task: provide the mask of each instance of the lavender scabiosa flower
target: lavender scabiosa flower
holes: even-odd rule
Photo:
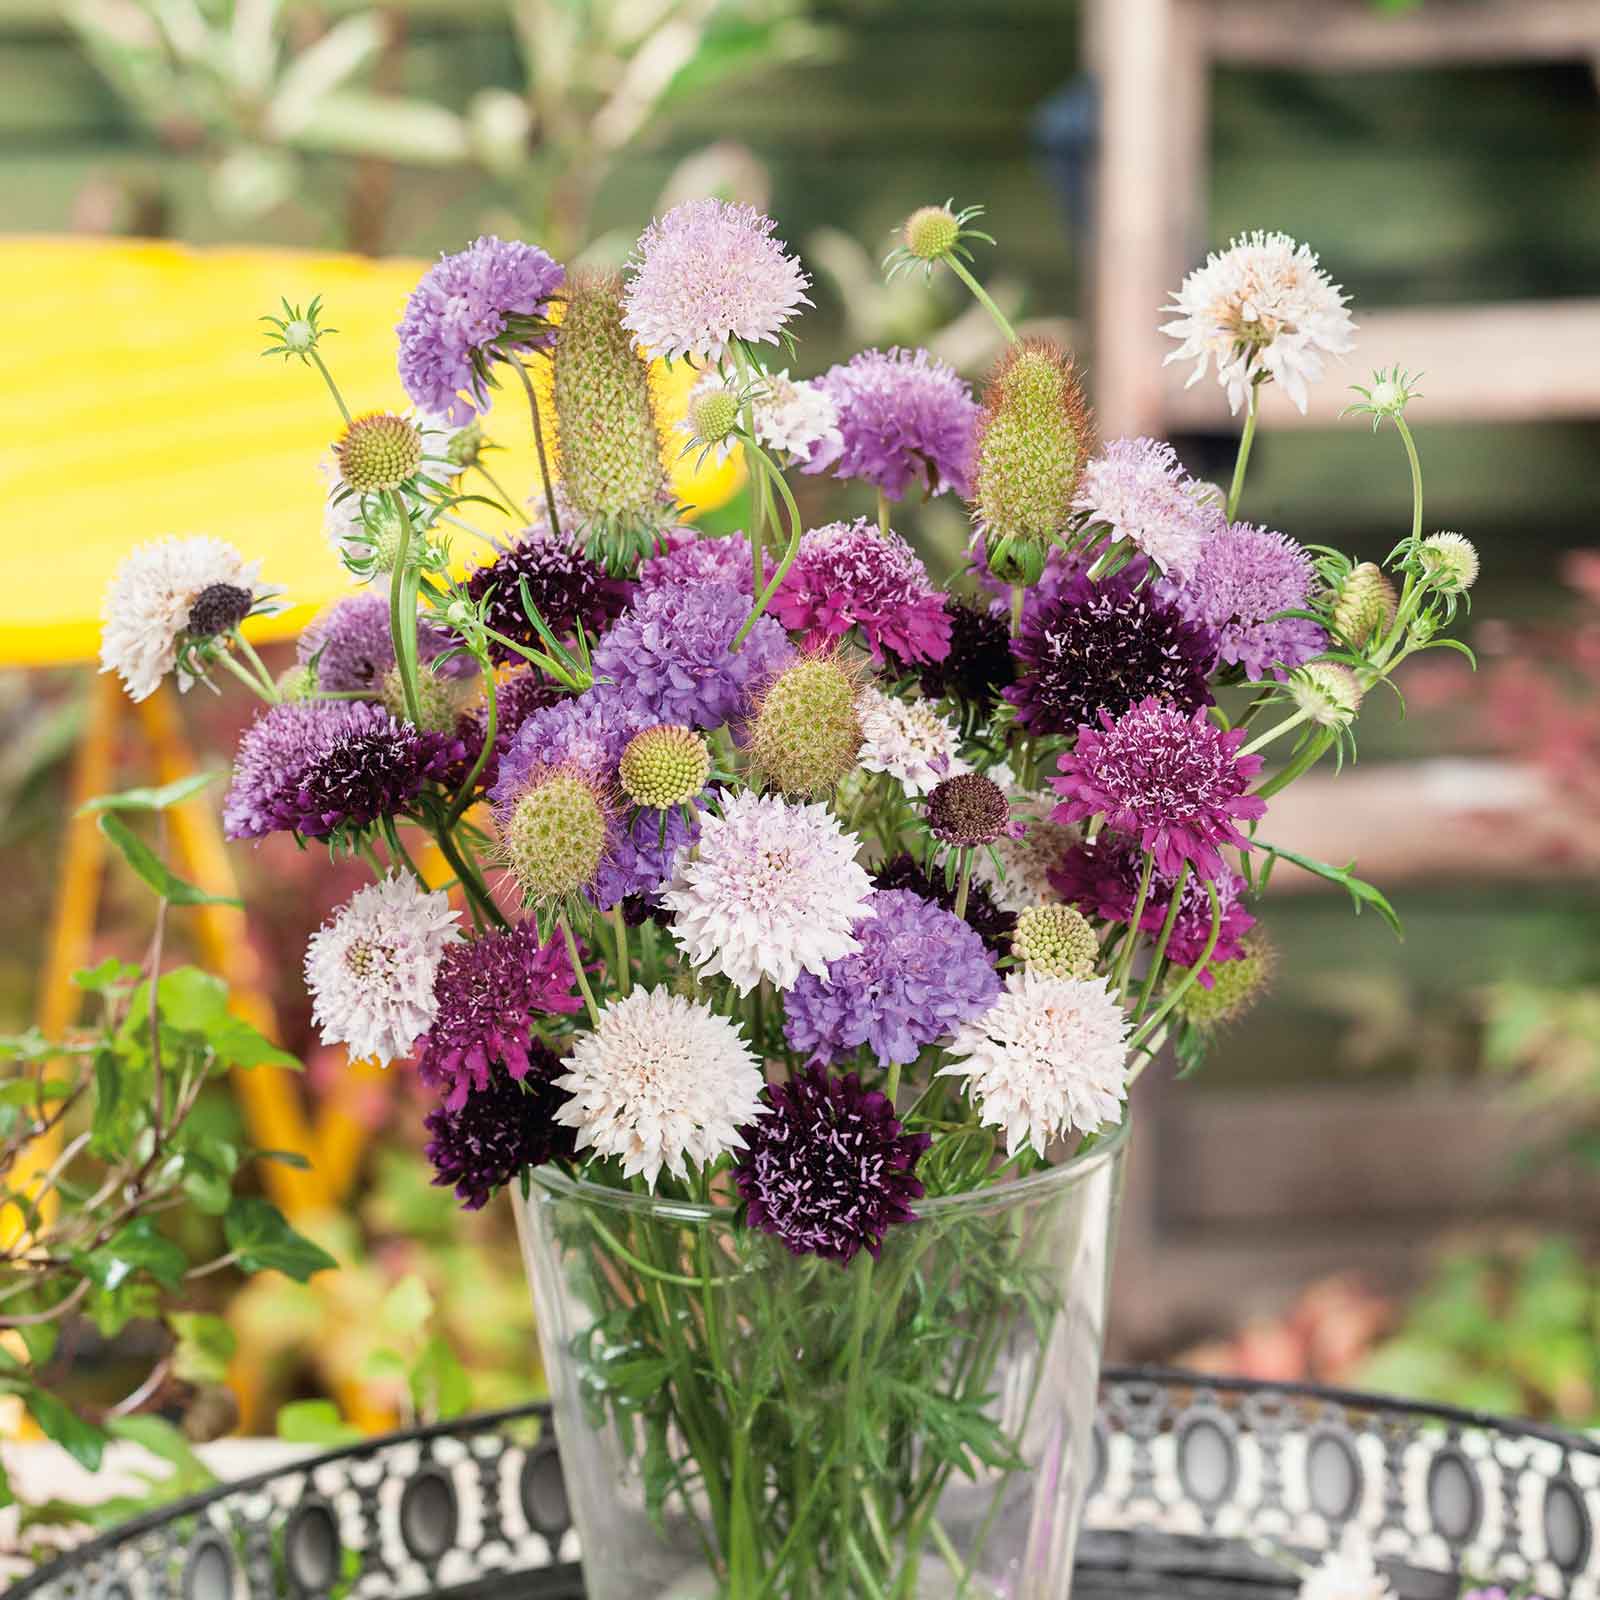
[[[427,271],[408,299],[399,325],[399,373],[403,386],[417,406],[459,425],[469,422],[473,409],[487,410],[491,363],[549,343],[548,318],[551,301],[565,281],[564,269],[539,247],[484,235],[462,252],[444,256]]]
[[[968,1094],[977,1102],[981,1123],[1003,1129],[1008,1155],[1027,1144],[1042,1158],[1049,1143],[1072,1132],[1092,1133],[1119,1121],[1126,1092],[1127,1014],[1111,993],[1108,980],[1053,977],[1026,968],[1008,974],[1002,995],[983,1015],[962,1025],[948,1049],[954,1059],[937,1076],[966,1077]]]
[[[691,964],[705,976],[724,974],[743,995],[766,976],[780,989],[791,988],[802,970],[821,977],[833,961],[860,948],[851,928],[865,913],[871,882],[855,858],[857,843],[822,804],[793,804],[779,797],[744,791],[721,795],[721,815],[704,815],[697,849],[679,853],[673,879],[659,900],[674,916],[673,937]]]
[[[1003,696],[1017,708],[1019,725],[1036,735],[1068,733],[1103,710],[1116,717],[1140,700],[1152,696],[1169,700],[1187,713],[1212,701],[1205,677],[1217,650],[1214,636],[1203,626],[1185,620],[1176,605],[1157,599],[1143,582],[1148,567],[1141,561],[1110,577],[1095,582],[1080,574],[1066,583],[1053,604],[1030,610],[1013,645],[1018,664],[1018,680]]]
[[[776,224],[753,207],[707,198],[682,203],[652,222],[637,242],[625,291],[622,324],[652,356],[716,363],[731,343],[777,343],[780,331],[801,306],[809,306],[807,275],[775,236]]]
[[[609,842],[588,895],[598,910],[606,913],[625,900],[639,900],[653,910],[660,887],[671,879],[679,852],[699,837],[699,827],[686,821],[680,810],[641,809],[625,829],[619,829]]]
[[[930,496],[951,490],[965,498],[969,493],[980,410],[969,389],[952,368],[925,350],[894,349],[861,351],[846,364],[834,366],[815,386],[831,400],[837,412],[838,428],[812,447],[804,470],[810,474],[832,469],[834,477],[866,480],[897,501],[913,486]]]
[[[929,701],[900,699],[867,685],[861,689],[857,707],[863,739],[858,761],[864,771],[885,773],[897,779],[911,795],[927,795],[942,781],[971,769],[958,753],[959,732],[947,719],[940,716]]]
[[[812,1052],[812,1059],[829,1064],[865,1045],[880,1065],[913,1063],[924,1047],[949,1035],[959,1024],[984,1012],[1000,992],[993,961],[976,932],[952,913],[906,890],[878,890],[869,895],[866,914],[852,928],[859,949],[830,962],[821,977],[802,971],[785,997],[785,1035],[792,1049]]]
[[[1261,756],[1238,754],[1247,730],[1220,731],[1200,709],[1190,714],[1150,697],[1115,719],[1101,712],[1100,727],[1080,726],[1076,748],[1058,757],[1059,776],[1049,782],[1064,798],[1053,814],[1056,821],[1075,822],[1103,813],[1107,829],[1136,837],[1144,850],[1153,852],[1156,869],[1175,876],[1187,859],[1202,878],[1217,879],[1225,872],[1219,846],[1227,844],[1248,850],[1250,842],[1235,824],[1264,815],[1265,801],[1245,792],[1262,765]]]
[[[714,729],[747,711],[753,687],[776,674],[793,656],[793,649],[778,622],[769,617],[759,618],[736,654],[729,647],[751,610],[747,596],[730,586],[706,583],[686,587],[654,588],[641,593],[591,653],[595,675],[625,687],[628,701],[651,722],[676,723],[699,729]]]
[[[609,625],[624,608],[629,598],[629,585],[609,577],[603,568],[566,537],[539,526],[528,529],[489,563],[479,567],[466,579],[466,593],[488,627],[530,650],[543,650],[543,643],[523,604],[523,588],[546,626],[559,638],[570,638],[580,626],[593,636]],[[508,645],[490,636],[487,644],[492,659],[503,664],[525,659]]]
[[[795,1256],[812,1254],[847,1265],[863,1247],[876,1258],[889,1226],[912,1219],[911,1203],[925,1193],[914,1173],[918,1161],[931,1142],[929,1134],[905,1134],[886,1095],[864,1089],[853,1072],[839,1079],[815,1064],[763,1092],[766,1114],[744,1131],[745,1150],[733,1172],[746,1206],[746,1223],[780,1240]]]
[[[296,643],[297,663],[315,668],[318,687],[325,693],[363,693],[381,699],[385,676],[397,665],[386,594],[366,592],[338,599],[309,623]],[[420,663],[427,666],[460,643],[448,631],[421,617],[416,628]],[[440,664],[439,675],[451,679],[464,679],[476,673],[476,663],[463,652]]]
[[[445,950],[461,936],[446,893],[423,891],[410,877],[390,875],[359,889],[309,941],[305,958],[305,978],[314,1003],[313,1016],[323,1044],[344,1043],[352,1061],[375,1058],[384,1063],[410,1055],[415,1040],[430,1027],[436,1014],[435,978]]]
[[[204,596],[228,592],[227,616],[237,622],[252,608],[258,586],[259,562],[247,562],[235,548],[212,537],[169,538],[138,546],[123,560],[108,587],[102,609],[101,671],[118,673],[131,699],[141,701],[153,694],[166,674],[177,669],[180,690],[186,690],[195,678],[178,663],[185,638],[208,638],[225,629],[212,625],[223,613],[216,607],[195,609]]]
[[[925,871],[909,853],[902,853],[885,861],[872,876],[873,886],[880,890],[907,890],[947,911],[954,911],[956,891],[941,874],[934,876]],[[998,907],[987,889],[975,876],[970,885],[963,919],[995,956],[1009,955],[1016,920],[1015,915]]]
[[[1204,485],[1187,475],[1170,444],[1144,437],[1113,440],[1086,464],[1073,507],[1109,527],[1113,541],[1128,541],[1163,573],[1181,579],[1194,570],[1208,541],[1226,523],[1223,511]]]
[[[741,1130],[761,1114],[762,1073],[758,1061],[733,1021],[663,988],[640,989],[605,1006],[593,1031],[580,1033],[555,1087],[571,1097],[555,1114],[557,1122],[576,1130],[577,1151],[592,1151],[595,1159],[619,1158],[624,1179],[641,1174],[653,1190],[663,1166],[679,1181],[688,1180],[690,1163],[702,1167],[745,1145]]]
[[[804,533],[794,561],[771,601],[772,612],[790,629],[806,630],[808,648],[821,649],[859,627],[875,659],[881,660],[886,648],[904,661],[938,661],[948,653],[952,628],[942,595],[930,579],[923,562],[899,534],[881,531],[865,518],[852,523],[838,522]]]
[[[748,598],[754,594],[753,561],[748,541],[743,532],[702,537],[689,527],[670,530],[665,536],[665,550],[642,563],[636,576],[640,594],[656,589],[707,583],[732,587]],[[770,556],[764,563],[770,575]]]
[[[494,1194],[526,1170],[557,1160],[569,1161],[577,1155],[574,1131],[554,1119],[565,1098],[552,1081],[564,1065],[541,1040],[529,1042],[527,1065],[520,1080],[496,1065],[488,1072],[485,1083],[457,1104],[445,1102],[425,1115],[424,1127],[429,1136],[423,1154],[433,1168],[435,1186],[453,1187],[465,1210],[480,1210]]]
[[[502,1067],[512,1080],[522,1080],[540,1065],[541,1044],[533,1030],[540,1015],[574,1013],[582,1004],[574,992],[575,975],[563,940],[541,945],[534,925],[523,923],[451,945],[442,955],[434,981],[434,1017],[417,1044],[419,1081],[442,1091],[446,1111],[459,1110],[471,1094],[491,1089],[491,1072]]]

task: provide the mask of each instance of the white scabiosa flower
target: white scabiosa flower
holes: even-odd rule
[[[940,715],[927,700],[903,700],[866,685],[857,706],[864,740],[858,762],[866,771],[887,773],[898,780],[912,796],[927,796],[940,782],[973,770],[958,756],[959,734],[953,723]]]
[[[636,991],[607,1005],[592,1032],[579,1033],[556,1087],[571,1096],[556,1114],[556,1121],[577,1130],[576,1149],[621,1161],[624,1178],[642,1174],[652,1190],[663,1166],[680,1181],[688,1178],[688,1164],[704,1165],[745,1144],[738,1131],[766,1111],[760,1099],[764,1081],[760,1065],[734,1022],[665,988]]]
[[[1387,1580],[1377,1568],[1370,1544],[1365,1536],[1354,1524],[1347,1527],[1342,1543],[1326,1554],[1320,1564],[1305,1575],[1298,1592],[1299,1600],[1395,1600],[1394,1592]]]
[[[757,441],[789,463],[808,459],[817,447],[835,455],[842,446],[838,406],[832,397],[816,383],[791,381],[787,370],[767,374],[753,402],[753,417]]]
[[[990,848],[974,852],[971,865],[974,880],[983,884],[995,905],[1003,911],[1019,913],[1031,906],[1060,899],[1048,878],[1068,849],[1080,840],[1077,828],[1050,820],[1059,798],[1052,793],[1019,791],[1005,781],[1011,775],[1002,768],[990,773],[1007,793],[1012,817],[1024,828],[1020,837],[1001,836]]]
[[[802,970],[823,978],[831,962],[860,949],[850,926],[869,913],[870,877],[855,859],[857,843],[823,804],[795,804],[776,795],[745,792],[721,796],[722,815],[703,814],[697,848],[679,853],[675,877],[659,899],[674,915],[673,935],[689,961],[705,975],[725,974],[743,995],[768,976],[781,991],[791,987]]]
[[[961,1025],[947,1051],[954,1059],[938,1075],[966,1077],[968,1094],[976,1101],[982,1123],[1003,1129],[1008,1155],[1027,1143],[1042,1157],[1050,1142],[1071,1132],[1090,1133],[1120,1120],[1127,1082],[1126,1047],[1129,1026],[1125,1011],[1109,991],[1109,980],[1053,977],[1029,969],[1008,973],[1005,990],[985,1014]]]
[[[1225,252],[1215,253],[1185,279],[1168,310],[1177,315],[1161,329],[1181,342],[1166,361],[1195,360],[1190,385],[1202,379],[1215,359],[1218,380],[1227,390],[1231,409],[1237,413],[1254,381],[1269,377],[1277,380],[1303,415],[1308,407],[1308,385],[1323,377],[1325,356],[1347,354],[1353,347],[1354,325],[1340,290],[1319,267],[1316,253],[1282,233],[1256,232],[1236,238]]]
[[[324,1044],[345,1043],[351,1061],[375,1058],[384,1063],[410,1055],[415,1041],[432,1026],[436,1013],[435,976],[445,948],[461,937],[457,916],[443,891],[424,892],[410,876],[391,875],[358,890],[309,941],[305,959],[306,982],[314,1002],[313,1016]]]
[[[231,545],[212,537],[168,538],[136,547],[125,559],[109,584],[104,601],[100,658],[102,672],[117,672],[134,701],[146,699],[177,665],[179,650],[186,635],[207,638],[244,618],[260,595],[258,588],[259,561],[248,561]],[[179,688],[185,691],[194,679],[187,671],[178,670]]]

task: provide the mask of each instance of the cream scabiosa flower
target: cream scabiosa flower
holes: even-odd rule
[[[625,1179],[641,1174],[653,1190],[663,1164],[680,1181],[688,1178],[688,1164],[704,1165],[745,1144],[738,1131],[766,1112],[760,1098],[764,1080],[758,1061],[733,1021],[666,989],[639,990],[606,1006],[593,1031],[578,1034],[564,1074],[553,1085],[571,1096],[555,1115],[559,1124],[577,1129],[576,1146],[601,1158],[619,1158]]]
[[[1196,364],[1189,383],[1199,382],[1215,359],[1218,381],[1227,389],[1231,411],[1238,412],[1254,382],[1270,377],[1279,381],[1302,414],[1308,409],[1308,385],[1323,377],[1325,355],[1343,355],[1352,350],[1354,325],[1339,287],[1319,268],[1316,253],[1281,232],[1257,232],[1237,237],[1225,252],[1209,254],[1205,265],[1188,275],[1168,309],[1177,314],[1161,330],[1182,342],[1166,361],[1193,359]]]
[[[411,877],[390,875],[358,890],[308,942],[304,974],[314,1002],[313,1016],[324,1044],[345,1043],[352,1062],[374,1057],[384,1063],[410,1055],[415,1041],[430,1028],[436,1016],[435,978],[445,948],[461,937],[457,916],[443,891],[424,892]]]
[[[146,700],[175,667],[185,634],[207,637],[219,630],[209,625],[225,612],[230,623],[242,620],[260,596],[258,588],[259,561],[248,561],[231,545],[212,537],[168,538],[138,546],[124,559],[107,589],[102,609],[101,672],[117,672],[133,701]],[[190,616],[202,596],[229,604],[201,608],[219,615],[206,621]],[[190,673],[178,670],[179,690],[186,690],[194,679]]]
[[[958,756],[959,733],[927,700],[905,700],[885,694],[870,685],[863,688],[858,709],[864,741],[858,762],[866,771],[887,773],[900,781],[910,795],[927,796],[941,781],[970,772],[970,766]]]
[[[850,930],[853,922],[869,913],[870,877],[855,859],[857,840],[846,834],[824,804],[793,804],[776,795],[747,792],[721,795],[721,816],[703,814],[698,848],[680,853],[674,878],[660,901],[674,916],[674,937],[690,962],[705,975],[725,974],[744,995],[766,976],[781,990],[791,988],[802,969],[822,978],[831,962],[860,949]]]
[[[1348,1526],[1341,1544],[1326,1554],[1320,1564],[1305,1575],[1298,1592],[1299,1600],[1395,1600],[1394,1591],[1385,1577],[1377,1568],[1371,1546],[1363,1533],[1353,1524]]]
[[[1007,792],[1012,817],[1023,825],[1020,837],[1002,836],[988,849],[973,852],[972,867],[973,879],[985,886],[996,906],[1006,912],[1019,913],[1032,905],[1060,898],[1050,885],[1049,874],[1059,863],[1064,853],[1079,839],[1075,828],[1050,820],[1056,797],[1045,791],[1025,792],[1016,789],[1003,768],[990,773]]]
[[[977,1101],[981,1122],[1004,1130],[1008,1156],[1027,1143],[1042,1157],[1050,1141],[1072,1132],[1088,1133],[1118,1122],[1126,1092],[1127,1015],[1110,992],[1108,980],[1052,977],[1028,968],[1008,974],[1005,990],[988,1012],[962,1025],[947,1050],[954,1059],[938,1075],[967,1077],[967,1093]]]

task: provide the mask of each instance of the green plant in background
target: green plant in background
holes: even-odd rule
[[[204,775],[160,788],[132,790],[90,801],[103,833],[157,897],[154,934],[142,965],[111,958],[74,978],[98,1014],[94,1023],[51,1041],[36,1030],[0,1039],[0,1329],[15,1336],[0,1345],[0,1391],[17,1398],[42,1431],[91,1471],[98,1470],[109,1439],[131,1439],[154,1451],[176,1470],[151,1484],[158,1499],[190,1491],[205,1475],[179,1431],[156,1415],[135,1415],[163,1398],[170,1379],[203,1392],[223,1384],[235,1337],[223,1320],[192,1304],[195,1283],[217,1272],[280,1273],[301,1282],[336,1263],[322,1248],[295,1231],[271,1201],[237,1188],[253,1158],[304,1165],[297,1152],[253,1150],[203,1109],[206,1088],[233,1069],[299,1068],[298,1062],[229,1010],[227,985],[193,966],[161,971],[168,909],[216,899],[174,875],[129,817],[145,814],[157,818],[211,781]],[[112,1340],[136,1322],[160,1325],[163,1348],[147,1378],[119,1403],[92,1417],[69,1398],[63,1331],[81,1320]],[[31,1508],[31,1521],[85,1520],[128,1514],[130,1501],[93,1513],[59,1505]],[[9,1501],[10,1487],[0,1472],[0,1493]]]

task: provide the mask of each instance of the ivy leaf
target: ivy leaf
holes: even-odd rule
[[[23,1394],[27,1409],[46,1436],[64,1448],[74,1459],[92,1473],[99,1470],[106,1438],[102,1431],[85,1421],[63,1402],[45,1390],[29,1389]]]
[[[127,810],[140,811],[163,811],[186,800],[206,788],[222,775],[220,771],[190,775],[159,787],[141,787],[91,798],[79,808],[77,815]]]
[[[134,872],[161,897],[176,905],[225,905],[241,907],[243,903],[235,897],[213,895],[175,875],[154,851],[115,812],[102,812],[97,823],[101,832],[115,845]]]
[[[160,1293],[156,1285],[145,1278],[129,1278],[112,1290],[97,1289],[85,1303],[85,1312],[104,1340],[114,1339],[132,1321],[145,1319],[154,1320],[159,1314]]]
[[[233,1330],[222,1318],[207,1312],[170,1312],[166,1320],[177,1340],[173,1357],[173,1373],[181,1381],[202,1385],[222,1383],[226,1377],[228,1366],[236,1352],[237,1340]]]
[[[427,1341],[410,1374],[410,1386],[414,1406],[418,1414],[435,1421],[449,1420],[465,1413],[470,1407],[472,1399],[471,1382],[463,1366],[445,1339],[438,1334]]]
[[[1403,929],[1397,914],[1383,893],[1373,885],[1353,875],[1354,861],[1341,869],[1289,849],[1257,840],[1256,847],[1268,853],[1271,857],[1284,860],[1347,890],[1358,914],[1368,904],[1375,909],[1399,939],[1403,939]]]
[[[289,1442],[333,1446],[356,1442],[362,1437],[360,1431],[344,1421],[335,1405],[328,1400],[301,1400],[282,1406],[277,1415],[277,1436]]]
[[[224,1219],[224,1235],[230,1249],[237,1253],[239,1265],[246,1272],[277,1270],[303,1283],[315,1272],[336,1268],[337,1262],[320,1247],[294,1230],[276,1207],[266,1200],[256,1196],[236,1196],[231,1203]]]
[[[108,1241],[92,1251],[75,1253],[74,1258],[91,1281],[106,1292],[113,1292],[142,1270],[168,1287],[177,1287],[188,1267],[188,1259],[181,1247],[158,1232],[152,1218],[144,1217],[131,1222]]]
[[[112,993],[139,979],[141,969],[137,964],[124,962],[115,957],[108,957],[95,967],[76,970],[71,975],[71,981],[74,986],[89,993]]]

